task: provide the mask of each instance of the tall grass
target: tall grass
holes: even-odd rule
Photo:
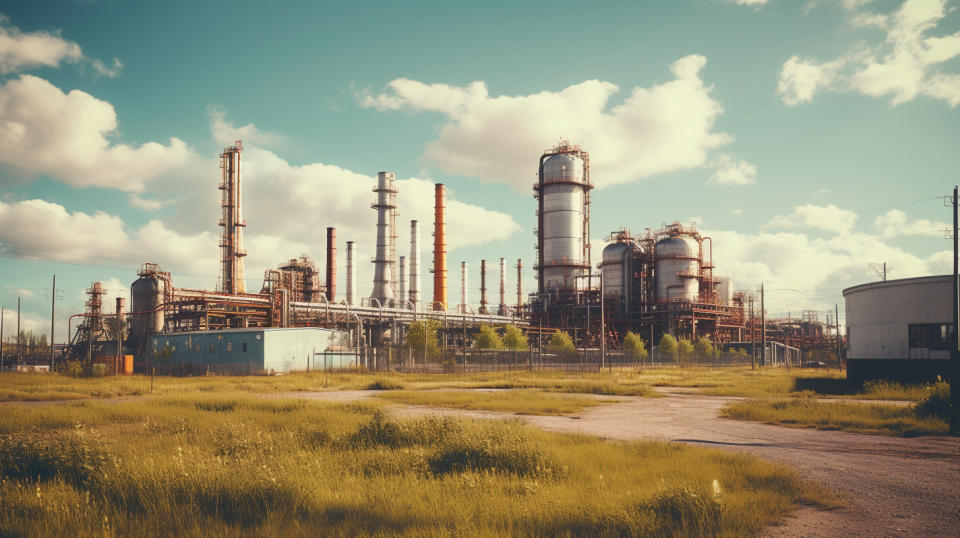
[[[790,398],[792,399],[750,400],[730,404],[721,411],[721,416],[726,418],[755,421],[774,424],[822,429],[888,434],[902,436],[933,435],[944,435],[948,433],[948,423],[939,400],[928,400],[922,404],[905,406],[888,404],[833,402],[821,402],[811,398]]]
[[[409,534],[418,535],[735,535],[754,534],[801,502],[833,507],[833,495],[799,479],[792,471],[748,456],[655,442],[632,443],[606,442],[590,437],[546,433],[512,422],[443,419],[393,420],[378,413],[375,405],[266,400],[244,395],[173,395],[150,401],[59,407],[55,418],[41,408],[18,408],[19,420],[7,412],[0,419],[0,535],[375,535]],[[97,410],[114,412],[91,426],[84,424]]]

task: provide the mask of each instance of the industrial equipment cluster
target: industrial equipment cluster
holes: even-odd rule
[[[436,184],[433,230],[432,296],[424,296],[421,284],[421,228],[418,220],[411,220],[409,254],[397,256],[398,191],[393,172],[380,172],[374,190],[377,229],[372,290],[368,297],[357,295],[355,242],[346,240],[345,290],[338,296],[337,229],[327,227],[325,272],[311,259],[302,255],[265,272],[260,291],[250,292],[244,270],[243,219],[241,167],[242,145],[239,140],[220,154],[221,217],[220,270],[215,291],[175,287],[173,275],[154,263],[144,263],[131,287],[129,311],[120,297],[112,313],[103,303],[104,287],[97,281],[88,291],[88,300],[63,358],[90,361],[112,357],[119,371],[148,371],[167,335],[197,354],[211,337],[210,353],[229,332],[318,327],[340,336],[328,340],[326,352],[354,357],[353,367],[389,368],[391,359],[383,350],[402,343],[411,323],[433,320],[444,343],[466,348],[483,325],[501,326],[511,324],[526,332],[535,348],[556,331],[566,331],[579,349],[619,350],[628,331],[638,334],[651,350],[665,334],[694,341],[705,337],[720,349],[747,349],[754,355],[764,353],[770,344],[801,352],[830,346],[830,329],[811,310],[786,319],[766,319],[756,292],[731,290],[731,279],[714,275],[713,242],[694,227],[672,222],[636,235],[625,228],[612,232],[596,266],[591,252],[590,235],[591,176],[589,152],[564,141],[540,155],[537,182],[532,186],[536,204],[536,291],[524,297],[522,282],[523,259],[516,260],[515,297],[507,298],[507,261],[499,258],[499,296],[495,306],[487,300],[487,260],[480,262],[480,305],[475,310],[468,304],[467,263],[462,261],[459,303],[449,304],[444,184]]]

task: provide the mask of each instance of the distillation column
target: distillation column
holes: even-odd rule
[[[377,227],[376,254],[373,262],[375,266],[372,292],[370,298],[377,301],[380,306],[390,306],[394,300],[394,290],[392,286],[394,266],[391,256],[391,248],[394,231],[390,228],[394,217],[395,201],[394,174],[390,172],[378,172],[378,185],[373,191],[377,193],[377,202],[370,206],[377,210],[378,216]]]
[[[218,187],[222,192],[221,200],[222,214],[219,224],[223,229],[220,245],[221,251],[221,271],[218,291],[233,295],[245,293],[244,263],[243,262],[246,252],[243,247],[242,232],[245,222],[242,216],[242,190],[240,169],[242,148],[242,142],[238,140],[235,144],[226,148],[220,156],[221,180]]]

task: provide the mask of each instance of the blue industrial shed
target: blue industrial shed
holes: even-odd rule
[[[159,334],[151,337],[155,365],[158,372],[174,374],[209,374],[236,375],[284,373],[298,371],[353,368],[358,366],[358,356],[355,349],[351,348],[349,336],[347,332],[318,328],[244,328],[222,330]]]

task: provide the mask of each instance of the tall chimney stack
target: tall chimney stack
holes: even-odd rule
[[[221,270],[219,291],[232,295],[245,293],[245,283],[243,258],[247,255],[243,247],[242,232],[245,222],[242,216],[242,190],[240,168],[242,142],[238,140],[235,144],[226,148],[220,156],[221,180],[218,187],[222,192],[221,200],[222,214],[219,224],[223,229],[220,245],[221,251]]]
[[[420,265],[420,228],[418,220],[411,220],[411,238],[409,268],[410,275],[409,276],[409,299],[414,310],[420,308],[421,298]]]
[[[481,285],[480,289],[481,293],[479,313],[482,314],[488,314],[489,312],[487,307],[486,280],[486,260],[481,260]]]
[[[522,309],[523,304],[522,297],[522,267],[523,269],[522,259],[518,259],[516,267],[517,271],[517,287],[516,291],[517,297],[517,311],[516,315],[519,315]]]
[[[351,241],[347,241],[346,244],[347,269],[346,282],[346,301],[348,305],[354,305],[356,297],[355,259],[355,242]]]
[[[326,269],[326,298],[329,303],[335,302],[336,294],[336,278],[337,274],[336,263],[336,228],[328,226],[327,230]]]
[[[447,310],[447,280],[444,205],[444,185],[437,183],[435,187],[435,205],[433,265],[434,280],[433,303],[432,308],[438,310]]]
[[[399,273],[398,282],[397,307],[402,308],[406,308],[407,306],[408,297],[406,289],[407,275],[406,260],[405,256],[399,256]]]
[[[505,290],[505,259],[500,257],[499,264],[499,269],[500,283],[499,294],[498,315],[506,315]]]
[[[465,314],[467,311],[467,265],[465,261],[461,261],[461,289],[460,312]]]
[[[395,246],[393,242],[394,232],[391,225],[395,218],[395,203],[394,172],[378,172],[378,186],[372,190],[377,193],[377,202],[371,205],[378,212],[376,254],[373,262],[375,266],[374,274],[373,289],[370,297],[377,300],[380,306],[389,306],[394,301],[393,272],[397,269],[393,266],[394,260],[392,256]]]

